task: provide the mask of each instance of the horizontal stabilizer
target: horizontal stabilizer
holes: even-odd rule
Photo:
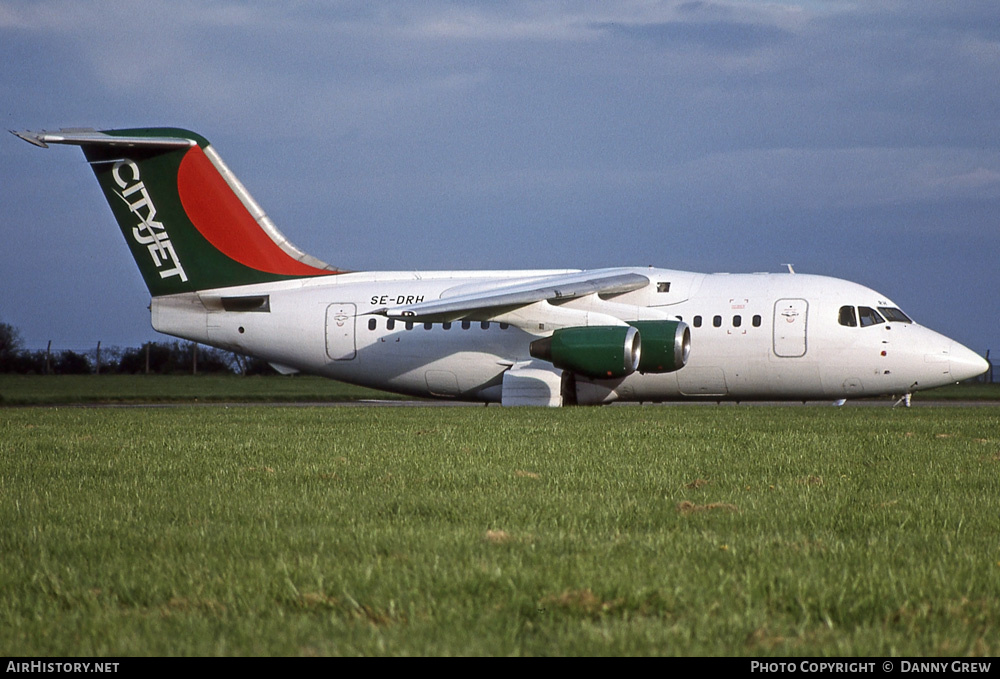
[[[83,145],[105,145],[111,147],[134,148],[138,147],[167,149],[174,148],[185,148],[197,145],[197,140],[177,137],[123,136],[113,136],[93,129],[83,128],[63,129],[56,132],[42,131],[11,131],[16,136],[36,146],[47,148],[49,144]]]

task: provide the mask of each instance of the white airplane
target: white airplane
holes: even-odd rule
[[[975,377],[988,369],[987,361],[966,347],[911,320],[884,295],[858,284],[823,276],[788,274],[705,274],[655,268],[518,271],[361,272],[336,269],[300,251],[283,236],[202,136],[180,129],[76,130],[13,133],[36,146],[79,145],[96,175],[151,294],[152,325],[158,332],[265,359],[283,373],[300,371],[403,394],[518,405],[604,404],[616,401],[729,400],[832,400],[913,392]]]

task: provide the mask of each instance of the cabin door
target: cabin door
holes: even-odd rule
[[[773,319],[773,351],[776,356],[784,358],[796,358],[804,356],[807,350],[807,326],[808,302],[804,299],[791,298],[789,299],[780,299],[775,303]]]
[[[326,353],[332,360],[352,360],[356,355],[355,331],[356,307],[353,303],[335,303],[328,306],[326,316]]]

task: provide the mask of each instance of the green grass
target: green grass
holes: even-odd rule
[[[1000,400],[1000,383],[960,383],[917,392],[913,396],[914,400]]]
[[[516,409],[484,408],[338,408],[2,409],[0,420],[0,652],[9,655],[570,655],[597,654],[716,655],[997,655],[1000,623],[1000,418],[995,408],[731,408],[671,406],[638,408]]]
[[[231,375],[83,375],[31,376],[0,374],[0,406],[86,403],[237,402],[335,402],[366,399],[399,399],[397,395],[313,376],[293,376],[243,377]]]

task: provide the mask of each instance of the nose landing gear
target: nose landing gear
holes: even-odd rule
[[[911,407],[911,400],[912,392],[913,388],[917,386],[916,382],[910,386],[910,390],[901,397],[893,404],[893,408],[900,406],[902,404],[903,406],[908,408]]]

